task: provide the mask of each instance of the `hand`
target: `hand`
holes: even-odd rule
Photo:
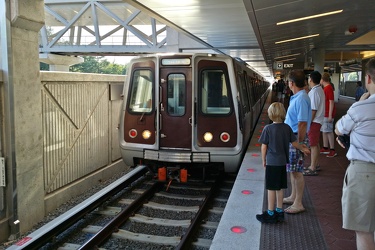
[[[301,144],[301,148],[303,148],[299,151],[301,151],[305,154],[303,155],[307,155],[310,154],[310,150],[305,144]]]
[[[361,101],[366,99],[371,95],[369,94],[371,93],[367,92],[365,93],[360,97],[359,101]]]
[[[345,148],[345,147],[339,139],[340,138],[336,137],[336,140],[341,147],[344,148]]]
[[[327,121],[330,123],[333,121],[332,117],[328,117]]]

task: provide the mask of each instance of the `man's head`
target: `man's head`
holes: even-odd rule
[[[322,76],[321,83],[325,86],[328,84],[330,84],[330,74],[328,72],[324,72]]]
[[[371,59],[366,63],[366,67],[365,86],[366,88],[370,93],[371,94],[375,93],[375,59]]]
[[[316,85],[320,84],[321,78],[322,78],[321,74],[317,71],[314,71],[310,73],[309,81],[308,81],[311,87],[315,86]]]
[[[375,59],[372,59],[368,61],[366,65],[366,74],[369,75],[372,81],[375,82]]]
[[[299,92],[297,91],[304,89],[305,85],[305,75],[303,71],[304,70],[293,70],[289,73],[288,77],[289,79],[289,85],[290,89],[294,92],[293,93]]]

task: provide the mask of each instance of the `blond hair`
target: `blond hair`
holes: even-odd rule
[[[274,122],[283,122],[285,119],[286,115],[286,111],[283,104],[279,102],[275,102],[271,104],[268,109],[268,115],[270,119]]]

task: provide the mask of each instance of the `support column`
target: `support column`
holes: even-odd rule
[[[4,149],[6,161],[6,176],[15,178],[7,178],[7,182],[5,189],[7,202],[4,213],[0,213],[0,238],[3,240],[7,238],[11,240],[16,238],[21,233],[28,231],[33,225],[44,217],[43,154],[42,120],[41,105],[41,87],[39,67],[38,32],[44,24],[44,0],[30,0],[1,0],[0,8],[5,12],[3,19],[8,25],[7,49],[1,48],[7,55],[2,61],[9,67],[0,66],[4,73],[4,83],[9,84],[9,100],[5,100],[10,118],[14,119],[13,125],[5,128],[5,133],[13,134],[13,140],[6,144]],[[4,36],[0,38],[3,45]],[[2,24],[2,35],[4,29]]]
[[[51,54],[40,54],[39,56],[40,62],[42,62],[50,65],[50,71],[62,71],[69,72],[69,68],[70,66],[84,62],[84,60],[82,57],[68,56],[59,55]]]
[[[314,65],[314,69],[315,71],[319,71],[322,74],[324,72],[325,54],[325,49],[321,48],[317,49],[314,49],[312,55]]]

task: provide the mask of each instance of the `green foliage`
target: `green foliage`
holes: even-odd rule
[[[122,65],[111,63],[106,59],[102,56],[95,57],[91,56],[83,56],[84,60],[84,62],[82,63],[70,66],[70,71],[73,72],[89,73],[106,74],[112,74],[125,75],[126,73],[127,66],[126,65]],[[49,69],[49,65],[44,63],[40,63],[40,70],[44,70],[48,71]]]
[[[41,62],[40,63],[40,70],[45,71],[49,71],[49,65],[45,63]]]
[[[75,72],[89,73],[108,74],[114,74],[125,75],[126,73],[126,65],[120,65],[112,63],[105,59],[103,59],[103,56],[96,57],[90,56],[83,56],[84,60],[84,62],[80,64],[74,65],[70,67],[70,71]]]
[[[348,74],[348,81],[358,81],[358,77],[357,72],[352,72]]]

